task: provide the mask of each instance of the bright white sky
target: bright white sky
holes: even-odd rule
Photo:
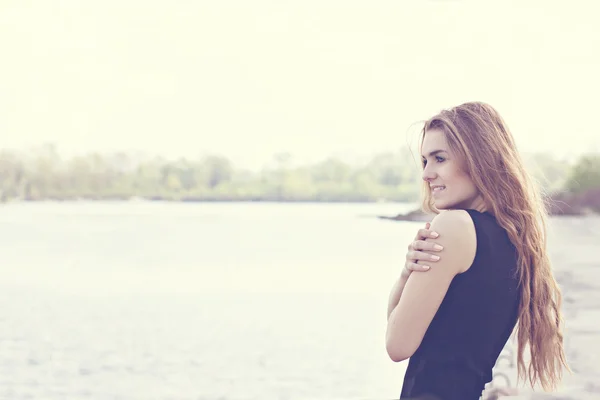
[[[3,0],[0,6],[0,146],[20,149],[48,142],[56,143],[63,156],[86,151],[140,150],[149,154],[194,157],[208,153],[224,154],[238,165],[254,168],[270,161],[274,153],[289,151],[297,162],[315,161],[333,155],[356,159],[407,145],[409,126],[444,108],[472,100],[484,100],[498,109],[507,121],[522,151],[549,151],[563,156],[600,148],[597,95],[600,91],[600,1],[425,1],[275,0],[171,1],[165,0],[45,1]]]

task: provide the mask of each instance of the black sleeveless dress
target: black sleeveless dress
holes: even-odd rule
[[[492,370],[517,321],[520,296],[517,273],[517,256],[515,247],[510,241],[506,232],[491,214],[467,209],[475,225],[477,242],[476,256],[470,269],[454,278],[418,349],[410,359],[405,376],[400,400],[479,400],[486,383],[492,381]]]

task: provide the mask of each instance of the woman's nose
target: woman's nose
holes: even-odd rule
[[[423,171],[422,178],[425,181],[430,181],[434,179],[435,178],[435,174],[434,173],[430,168],[426,167],[425,168]]]

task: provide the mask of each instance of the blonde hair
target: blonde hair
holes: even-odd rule
[[[562,366],[570,371],[566,361],[563,345],[561,306],[562,298],[560,289],[552,273],[551,263],[547,254],[547,207],[541,195],[526,171],[509,129],[497,111],[489,105],[481,102],[469,102],[441,112],[427,121],[421,133],[421,148],[426,132],[435,129],[442,131],[452,151],[464,160],[465,168],[497,221],[506,230],[518,253],[517,268],[521,291],[517,328],[518,350],[518,379],[527,378],[532,386],[539,380],[544,390],[555,389],[562,377]],[[426,212],[440,213],[433,204],[429,185],[424,181],[422,209]],[[530,362],[527,369],[524,360],[525,346],[529,347]]]

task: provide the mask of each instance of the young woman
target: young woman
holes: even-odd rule
[[[546,215],[544,203],[525,170],[508,127],[495,109],[485,103],[471,102],[443,111],[425,123],[420,144],[423,167],[424,195],[423,210],[436,214],[431,223],[431,230],[439,235],[433,239],[444,249],[435,252],[428,230],[420,232],[409,248],[410,257],[389,296],[386,348],[391,359],[396,362],[410,358],[400,399],[479,400],[486,383],[492,381],[492,368],[517,323],[519,378],[528,379],[532,387],[538,381],[546,391],[555,388],[562,376],[562,368],[568,369],[563,348],[560,290],[553,276],[546,248]],[[427,269],[413,260],[430,261]],[[527,347],[530,359],[526,367],[524,356]],[[429,258],[435,254],[442,258],[436,261]]]

